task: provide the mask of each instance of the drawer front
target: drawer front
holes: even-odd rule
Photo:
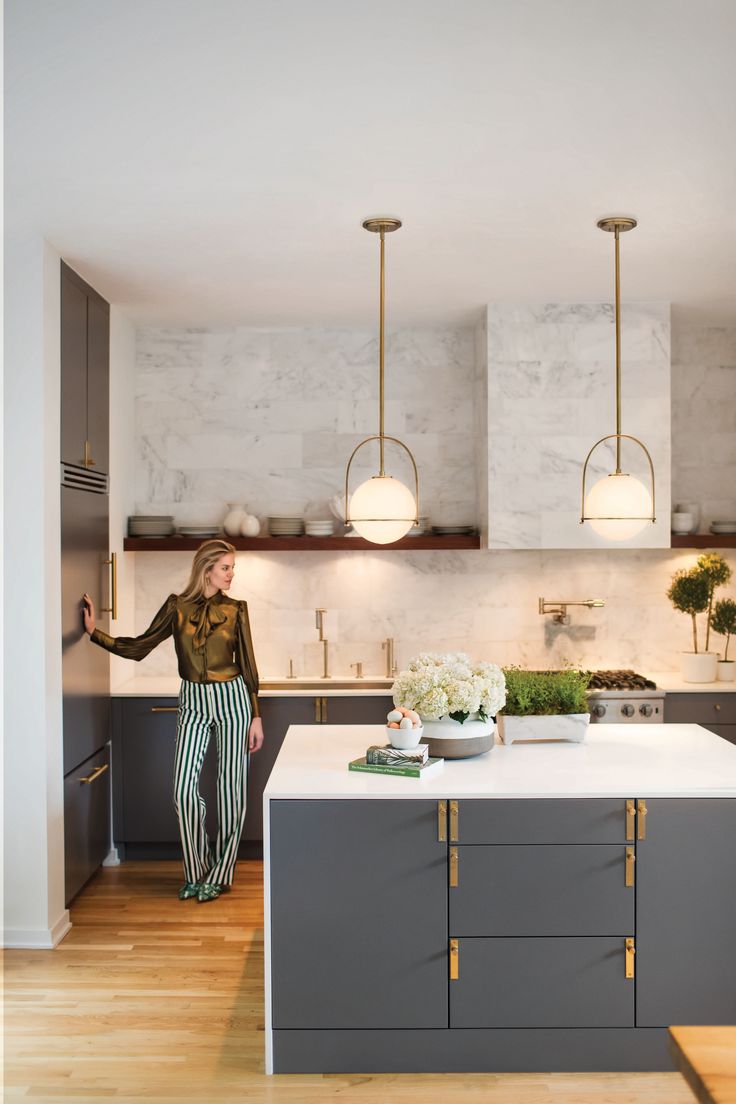
[[[545,799],[509,800],[459,800],[458,831],[458,842],[465,844],[602,844],[624,843],[626,838],[626,802],[622,799]]]
[[[106,746],[68,774],[64,781],[65,903],[69,903],[99,867],[110,849],[111,834],[110,817],[110,748]]]
[[[622,845],[590,845],[502,846],[458,846],[457,886],[449,889],[450,936],[554,936],[631,935],[634,927],[634,887],[626,885],[626,848]]]
[[[695,723],[706,726],[736,723],[736,692],[716,693],[681,693],[667,692],[665,697],[664,712],[665,722],[676,723]]]
[[[634,1025],[634,980],[625,978],[625,944],[622,938],[478,938],[460,939],[458,949],[458,978],[450,982],[450,1027],[461,1028],[630,1027]]]

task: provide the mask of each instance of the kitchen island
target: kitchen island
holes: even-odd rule
[[[351,773],[346,764],[384,737],[381,726],[294,725],[289,731],[264,794],[266,1001],[266,1063],[268,1072],[393,1072],[547,1070],[649,1070],[672,1068],[665,1028],[674,1023],[727,1023],[736,1020],[736,747],[696,725],[611,725],[591,726],[584,744],[557,743],[501,746],[476,759],[448,762],[426,780]]]

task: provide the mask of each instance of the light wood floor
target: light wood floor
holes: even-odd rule
[[[181,880],[178,863],[130,863],[101,870],[72,907],[73,930],[53,952],[6,951],[5,1099],[69,1104],[197,1101],[242,1104],[253,1101],[313,1104],[318,1101],[395,1102],[399,1104],[447,1104],[456,1100],[513,1104],[693,1104],[694,1099],[679,1074],[533,1074],[264,1076],[262,863],[239,863],[234,891],[212,903],[180,902],[175,895]]]

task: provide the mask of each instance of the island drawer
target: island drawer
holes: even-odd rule
[[[665,723],[695,723],[709,727],[714,724],[729,724],[736,723],[736,692],[713,692],[681,693],[666,692],[664,711]]]
[[[623,843],[626,839],[626,801],[622,799],[495,799],[471,800],[465,799],[458,802],[457,831],[451,834],[451,841],[466,844],[605,844]]]
[[[626,976],[625,938],[470,938],[457,940],[457,978],[450,981],[450,1027],[455,1028],[532,1028],[585,1026],[590,1027],[630,1027],[634,1025],[634,981]]]
[[[634,880],[633,845],[505,845],[488,846],[457,846],[453,859],[455,874],[450,883],[449,896],[450,936],[583,936],[632,934],[634,924]]]

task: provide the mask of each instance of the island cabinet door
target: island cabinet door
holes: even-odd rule
[[[450,841],[465,844],[606,844],[625,843],[628,835],[633,839],[633,831],[627,823],[627,800],[616,799],[482,799],[457,801],[457,818],[450,820]]]
[[[457,846],[451,852],[451,872],[449,894],[450,936],[634,936],[634,845],[552,845]]]
[[[419,800],[365,800],[275,800],[270,802],[270,853],[272,992],[273,1027],[277,1029],[448,1028],[447,844],[438,840],[437,801]]]
[[[645,838],[637,843],[637,934],[636,938],[637,1026],[645,1027],[678,1024],[731,1024],[736,1022],[736,799],[647,799]]]
[[[450,987],[450,1027],[461,1028],[630,1027],[634,1026],[634,981],[626,976],[626,951],[624,938],[462,938],[457,940],[457,949]]]

